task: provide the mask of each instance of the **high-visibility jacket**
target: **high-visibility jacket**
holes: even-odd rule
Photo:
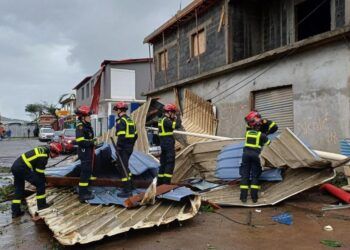
[[[49,155],[50,151],[48,147],[44,146],[39,146],[21,155],[21,159],[26,166],[32,170],[40,174],[44,174],[45,168],[47,164],[49,157]]]
[[[158,134],[160,137],[173,136],[173,131],[181,127],[181,119],[173,120],[168,117],[164,116],[165,117],[160,118],[158,122],[158,127],[159,131]]]
[[[117,145],[118,148],[126,148],[131,149],[133,146],[138,137],[138,133],[137,131],[135,122],[129,117],[127,115],[123,115],[123,116],[117,119],[116,122],[116,135],[118,136]]]
[[[245,139],[245,143],[244,147],[247,148],[254,149],[258,151],[260,151],[263,146],[266,145],[270,144],[270,141],[265,134],[259,131],[253,130],[249,130],[246,132]]]
[[[94,145],[94,135],[93,130],[90,123],[84,122],[78,122],[76,126],[76,143],[79,147],[80,148],[92,148]]]
[[[272,134],[276,132],[278,130],[278,126],[276,122],[270,120],[264,119],[263,118],[261,126],[259,130],[261,132],[266,135]],[[254,129],[248,126],[247,127],[247,131],[252,130]]]

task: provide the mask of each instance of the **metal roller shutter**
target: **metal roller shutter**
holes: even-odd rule
[[[254,105],[255,109],[261,113],[262,117],[271,120],[275,121],[278,125],[280,130],[287,127],[292,130],[294,129],[293,108],[293,96],[292,85],[287,87],[281,88],[254,92],[254,101],[255,101]]]

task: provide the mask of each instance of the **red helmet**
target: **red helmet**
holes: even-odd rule
[[[126,103],[122,101],[118,102],[116,102],[114,106],[113,110],[115,110],[115,111],[119,109],[124,110],[128,110],[128,106],[127,103]]]
[[[250,111],[248,115],[245,117],[245,121],[248,123],[256,119],[256,118],[260,119],[261,118],[260,114],[256,111],[252,110],[254,111]]]
[[[91,110],[89,109],[91,108],[85,105],[80,106],[76,111],[75,110],[76,115],[81,116],[88,116],[92,114]]]
[[[57,142],[53,142],[49,144],[50,152],[57,153],[55,154],[59,154],[61,153],[63,149],[61,144]]]
[[[167,104],[163,107],[164,111],[169,112],[176,112],[177,110],[177,108],[175,104]]]

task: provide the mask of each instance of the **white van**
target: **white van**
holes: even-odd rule
[[[54,134],[54,130],[51,128],[40,128],[39,133],[39,141],[49,141],[53,138]]]

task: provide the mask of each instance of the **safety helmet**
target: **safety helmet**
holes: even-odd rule
[[[170,112],[176,112],[177,110],[177,108],[175,104],[166,104],[163,109],[165,110],[163,111]]]
[[[115,111],[119,109],[122,110],[128,110],[128,106],[127,103],[126,103],[122,101],[118,102],[116,102],[114,106],[113,110],[115,110]]]
[[[88,116],[92,114],[91,110],[89,109],[91,108],[85,105],[83,105],[79,107],[75,112],[77,116]]]
[[[56,154],[60,154],[61,153],[63,149],[61,144],[57,142],[53,142],[49,144],[50,152],[52,152]]]
[[[260,114],[256,111],[252,110],[254,111],[250,111],[248,114],[247,116],[246,114],[245,121],[248,123],[256,119],[257,118],[261,119],[259,118],[261,118]]]

